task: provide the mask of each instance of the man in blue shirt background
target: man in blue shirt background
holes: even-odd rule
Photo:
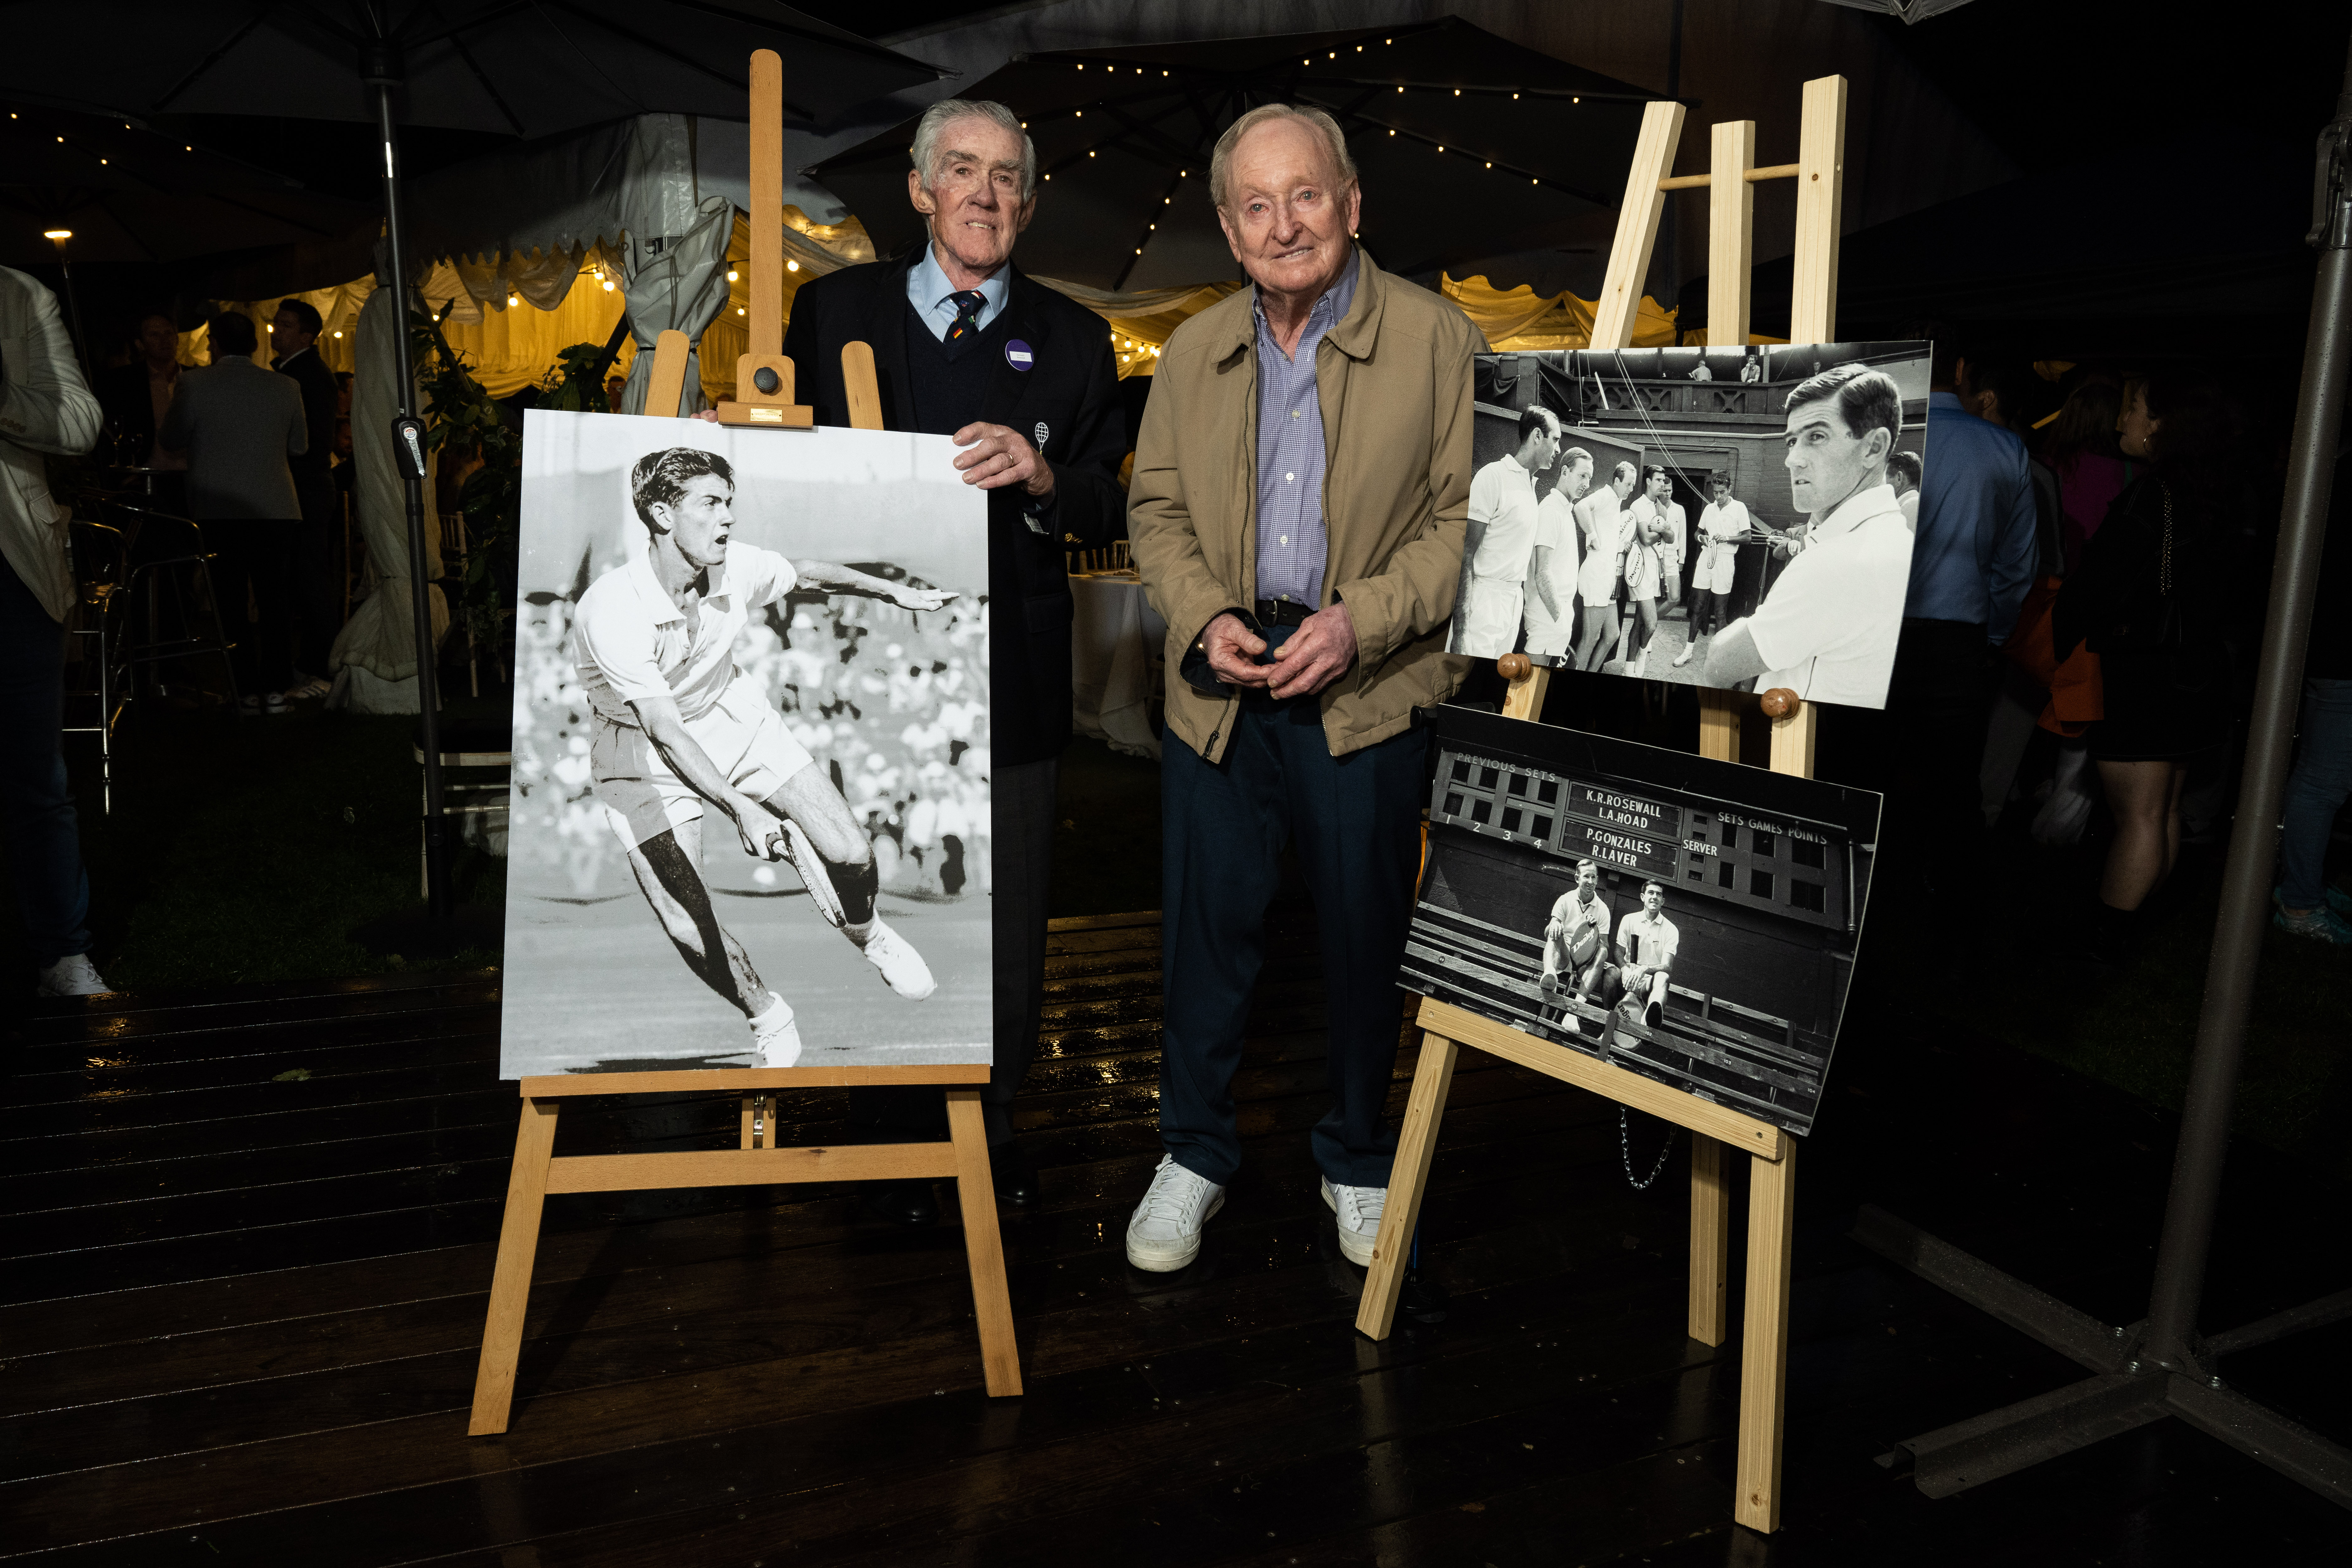
[[[1937,323],[1905,334],[1933,341],[1925,459],[1904,620],[1885,708],[1894,742],[1889,759],[1887,845],[1896,871],[1923,883],[1929,893],[1949,895],[1967,882],[1963,874],[1981,835],[1979,776],[1990,698],[1997,685],[1996,654],[2013,628],[2032,581],[2035,560],[2035,499],[2024,443],[2012,432],[1966,412],[1959,393],[1968,362],[1952,329]]]

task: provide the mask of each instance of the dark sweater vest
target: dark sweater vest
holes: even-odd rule
[[[949,436],[979,419],[988,388],[1003,363],[1003,345],[1009,331],[1006,314],[1002,312],[987,327],[968,342],[952,347],[934,337],[929,325],[909,302],[906,331],[910,395],[919,432]]]

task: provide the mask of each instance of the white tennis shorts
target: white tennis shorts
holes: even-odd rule
[[[609,826],[630,848],[703,816],[704,797],[674,773],[643,730],[598,717],[590,757],[594,791]],[[732,679],[710,710],[684,722],[687,731],[734,788],[755,799],[765,799],[814,759],[785,728],[779,714],[748,680]]]

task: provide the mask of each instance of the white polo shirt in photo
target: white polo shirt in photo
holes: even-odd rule
[[[640,727],[629,702],[649,697],[670,697],[688,722],[709,711],[734,676],[734,644],[751,615],[783,597],[797,584],[797,567],[778,552],[731,542],[726,560],[709,573],[709,588],[692,626],[661,584],[646,554],[598,578],[581,597],[574,617],[573,653],[583,686],[599,717],[627,727]]]
[[[1784,686],[1808,700],[1884,708],[1908,586],[1912,536],[1891,487],[1883,483],[1857,492],[1811,525],[1803,549],[1787,563],[1755,614],[1743,621],[1769,669],[1755,684],[1759,692]]]
[[[1750,527],[1750,515],[1744,504],[1733,497],[1720,503],[1711,501],[1701,511],[1697,526],[1703,547],[1697,581],[1714,592],[1727,593],[1732,590],[1737,563],[1736,542],[1746,536]]]
[[[1590,903],[1580,903],[1577,891],[1572,890],[1560,896],[1552,907],[1551,921],[1562,923],[1561,934],[1555,939],[1564,961],[1571,953],[1583,931],[1589,927],[1598,931],[1601,945],[1597,952],[1605,954],[1612,925],[1611,910],[1607,900],[1597,890]]]
[[[1475,474],[1468,497],[1468,519],[1485,526],[1480,542],[1472,558],[1468,603],[1459,608],[1464,626],[1455,651],[1475,657],[1493,657],[1510,652],[1519,631],[1524,578],[1535,539],[1538,508],[1532,476],[1508,453]]]
[[[1583,526],[1582,556],[1579,578],[1580,594],[1588,606],[1605,603],[1612,597],[1619,559],[1618,542],[1622,526],[1620,500],[1612,487],[1597,484],[1574,508]]]
[[[1679,930],[1661,910],[1655,917],[1643,910],[1628,917],[1620,926],[1620,935],[1632,963],[1649,970],[1670,969],[1678,948]]]
[[[1530,653],[1559,657],[1568,654],[1575,637],[1575,607],[1580,562],[1574,506],[1564,490],[1555,488],[1539,502],[1523,608]],[[1533,551],[1550,551],[1544,580],[1550,588],[1558,614],[1546,609],[1537,584]]]

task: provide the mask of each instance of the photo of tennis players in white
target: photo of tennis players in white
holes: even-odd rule
[[[535,410],[527,420],[503,1060],[507,1076],[563,1071],[986,1061],[990,1056],[984,501],[948,475],[943,438],[855,431],[783,432]]]
[[[1786,687],[1810,700],[1883,708],[1906,596],[1924,449],[1927,344],[1760,345],[1713,357],[1705,347],[1481,356],[1475,468],[1451,651],[1483,659],[1522,651],[1557,667],[1744,691]]]

